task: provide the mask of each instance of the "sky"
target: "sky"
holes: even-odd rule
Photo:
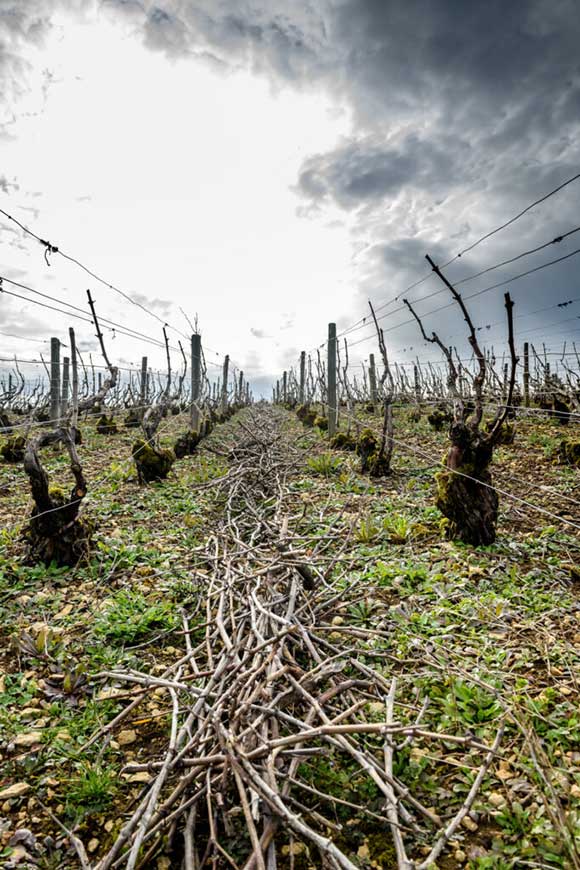
[[[86,289],[91,289],[99,315],[160,342],[163,321],[168,323],[174,367],[197,315],[210,373],[218,374],[225,352],[253,384],[255,395],[269,394],[271,382],[300,355],[323,345],[330,320],[346,332],[352,369],[378,349],[368,321],[368,299],[378,308],[391,360],[439,359],[437,349],[424,343],[401,300],[407,295],[430,331],[465,354],[465,323],[425,261],[426,253],[441,264],[580,171],[580,7],[577,0],[459,2],[451,0],[156,0],[0,0],[0,208],[103,278],[105,285],[33,240],[0,214],[0,269],[5,289],[26,299],[0,294],[0,355],[38,360],[52,334],[66,340],[69,325],[75,326],[80,349],[99,355],[91,325],[33,304],[46,300],[8,282],[13,281],[86,310]],[[509,278],[580,248],[579,233],[460,286],[468,304],[483,341],[502,357],[506,340],[503,294],[508,289],[515,303],[516,337],[557,352],[580,336],[580,255],[514,281]],[[555,239],[580,225],[580,182],[575,182],[449,265],[444,272],[454,282]],[[105,330],[110,358],[121,366],[136,366],[145,352],[153,368],[164,364],[161,346]]]

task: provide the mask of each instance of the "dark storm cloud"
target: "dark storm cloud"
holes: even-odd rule
[[[462,187],[465,192],[489,195],[485,208],[494,211],[494,198],[507,210],[556,177],[563,178],[569,166],[577,165],[580,154],[577,135],[580,128],[580,113],[572,109],[580,102],[580,62],[576,47],[580,33],[580,17],[573,2],[473,3],[448,2],[436,4],[413,2],[402,4],[377,0],[337,4],[333,16],[332,36],[345,62],[329,85],[333,92],[347,97],[360,131],[373,131],[365,137],[358,136],[331,151],[305,160],[297,188],[312,207],[328,201],[348,210],[380,203],[391,204],[399,192],[418,186],[423,194],[419,218],[432,206],[439,206],[438,195]],[[448,231],[455,229],[445,215]],[[408,196],[402,210],[407,212]]]
[[[148,43],[170,54],[183,52],[185,48],[209,51],[231,66],[245,65],[259,72],[266,71],[292,81],[301,79],[320,62],[324,35],[324,28],[316,3],[300,2],[290,4],[282,0],[263,0],[257,3],[246,0],[227,0],[217,3],[212,0],[200,0],[196,2],[177,3],[173,2],[143,3],[146,15],[145,32]]]
[[[499,157],[517,144],[524,159],[548,137],[565,138],[567,129],[577,127],[578,117],[567,108],[578,97],[580,65],[576,48],[580,31],[580,18],[575,0],[560,0],[507,4],[499,0],[483,3],[466,3],[459,0],[431,3],[416,0],[403,4],[381,0],[341,3],[336,12],[334,38],[346,48],[344,74],[339,88],[347,95],[361,125],[386,132],[396,125],[418,128],[430,140],[444,132],[450,142],[449,155],[456,171],[461,165],[451,139],[465,140],[482,150],[482,160]]]
[[[433,141],[423,140],[415,134],[409,134],[393,147],[385,146],[377,136],[369,136],[361,140],[348,141],[329,154],[315,155],[303,162],[298,181],[298,192],[314,204],[335,204],[344,209],[349,210],[380,202],[386,197],[395,197],[401,189],[413,185],[432,190],[443,189],[448,186],[454,163],[450,152],[464,152],[469,150],[469,144],[451,140]],[[453,178],[453,183],[457,184],[462,179],[462,173]]]

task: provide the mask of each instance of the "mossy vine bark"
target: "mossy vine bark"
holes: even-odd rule
[[[5,462],[17,464],[23,461],[26,443],[26,439],[22,436],[17,436],[15,435],[8,438],[6,442],[0,447],[0,454]]]
[[[495,540],[499,501],[497,493],[492,484],[492,478],[489,468],[493,453],[493,446],[489,440],[463,422],[452,424],[450,432],[451,445],[446,460],[446,469],[437,475],[437,488],[436,505],[449,522],[447,533],[449,537],[475,546],[492,544]]]
[[[133,444],[132,453],[136,468],[139,482],[142,484],[166,479],[175,461],[175,453],[171,450],[153,446],[150,442],[140,439]]]
[[[58,566],[72,566],[87,555],[90,546],[91,524],[87,519],[79,516],[80,505],[87,492],[87,486],[75,445],[75,433],[63,427],[52,432],[45,432],[30,440],[26,447],[24,458],[24,468],[30,482],[34,505],[24,537],[27,545],[27,560],[33,564],[43,563],[47,565],[54,563]],[[74,478],[74,485],[69,495],[60,487],[51,487],[48,475],[41,463],[39,453],[44,446],[62,443],[70,456],[70,468]]]
[[[389,472],[389,468],[390,464],[380,446],[379,440],[373,430],[367,428],[361,432],[356,445],[356,451],[361,460],[361,471],[373,477],[379,477],[386,476]]]

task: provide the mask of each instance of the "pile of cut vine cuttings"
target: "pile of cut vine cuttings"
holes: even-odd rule
[[[176,464],[168,481],[140,488],[128,457],[132,435],[100,436],[85,424],[82,458],[90,490],[85,509],[95,527],[91,560],[71,570],[24,566],[20,534],[29,508],[25,475],[17,466],[0,466],[1,512],[5,521],[0,550],[0,717],[2,766],[0,777],[0,858],[6,868],[296,868],[578,868],[580,831],[580,722],[577,681],[580,646],[578,544],[574,528],[502,496],[498,543],[480,550],[446,541],[441,517],[433,505],[436,468],[407,451],[394,455],[392,476],[381,481],[363,477],[355,455],[328,451],[324,438],[281,409],[260,406],[241,412],[214,432],[195,456]],[[564,517],[577,517],[578,471],[552,465],[550,445],[559,435],[551,422],[524,421],[514,444],[499,450],[493,466],[499,486]],[[397,439],[439,459],[443,452],[445,433],[431,433],[400,410],[395,421]],[[55,451],[45,458],[52,479],[66,478],[66,457]]]

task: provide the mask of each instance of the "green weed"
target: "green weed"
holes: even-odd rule
[[[404,543],[410,538],[413,528],[413,524],[408,518],[401,514],[393,514],[386,517],[383,522],[383,527],[389,538],[392,543]]]
[[[96,765],[83,764],[79,769],[78,775],[71,780],[66,800],[66,809],[68,817],[82,818],[93,813],[105,810],[111,803],[117,791],[117,776],[112,768]]]
[[[341,460],[330,452],[326,452],[314,457],[310,457],[307,461],[308,468],[314,473],[327,478],[336,474],[340,471],[342,464]]]
[[[451,720],[457,720],[470,727],[479,727],[484,724],[494,722],[502,714],[502,708],[498,701],[487,691],[476,685],[472,685],[462,681],[456,681],[444,701],[444,709]]]
[[[362,518],[359,524],[355,537],[358,543],[369,544],[376,540],[380,532],[380,528],[372,517]]]
[[[175,627],[176,623],[174,608],[170,602],[149,603],[145,597],[139,592],[127,590],[121,590],[108,603],[102,613],[97,616],[93,629],[96,637],[120,646],[142,641],[161,631],[168,631]]]

